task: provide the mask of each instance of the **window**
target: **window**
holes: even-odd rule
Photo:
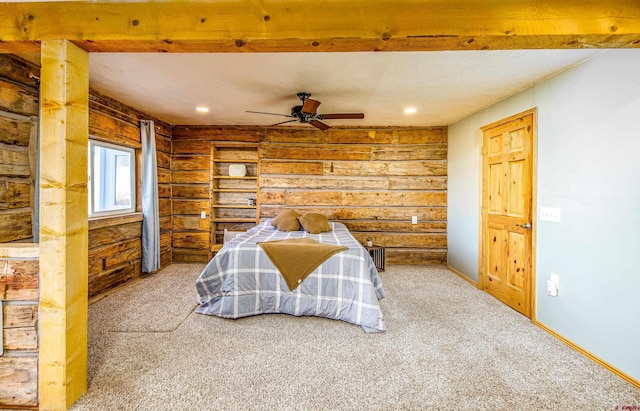
[[[135,212],[135,154],[133,149],[101,142],[89,140],[89,215],[93,216],[107,214]]]

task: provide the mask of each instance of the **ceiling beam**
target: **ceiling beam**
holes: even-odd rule
[[[220,0],[213,2],[177,0],[173,1],[143,2],[119,1],[97,2],[84,1],[5,3],[0,4],[0,52],[38,52],[40,40],[69,39],[87,51],[102,52],[260,52],[363,51],[469,50],[502,49],[617,48],[640,48],[640,2],[633,0],[604,1],[600,0],[423,0],[342,0],[320,1],[280,0]]]

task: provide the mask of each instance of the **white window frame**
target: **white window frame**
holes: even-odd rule
[[[136,206],[136,181],[135,174],[136,170],[135,163],[135,149],[128,147],[104,142],[99,140],[89,139],[88,152],[88,193],[89,217],[97,217],[110,215],[134,213]],[[130,207],[117,207],[102,211],[96,211],[96,205],[93,193],[94,181],[94,177],[93,172],[95,159],[94,158],[94,147],[101,147],[120,151],[128,153],[131,159],[130,168],[130,182],[131,202]]]

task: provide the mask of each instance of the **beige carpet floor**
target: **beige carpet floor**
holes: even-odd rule
[[[567,347],[523,317],[445,269],[410,266],[389,266],[382,276],[387,298],[380,302],[389,327],[387,333],[365,334],[358,326],[321,318],[301,318],[283,315],[267,315],[230,320],[193,313],[195,294],[193,284],[203,265],[176,264],[90,306],[89,365],[89,390],[71,410],[484,410],[612,410],[626,406],[640,407],[640,390]]]

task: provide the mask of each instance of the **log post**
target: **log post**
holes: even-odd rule
[[[88,53],[66,40],[46,40],[41,43],[41,118],[40,183],[40,255],[41,261],[39,390],[40,410],[66,410],[87,391],[87,333],[88,299],[87,281],[88,261],[87,159],[88,151]]]

